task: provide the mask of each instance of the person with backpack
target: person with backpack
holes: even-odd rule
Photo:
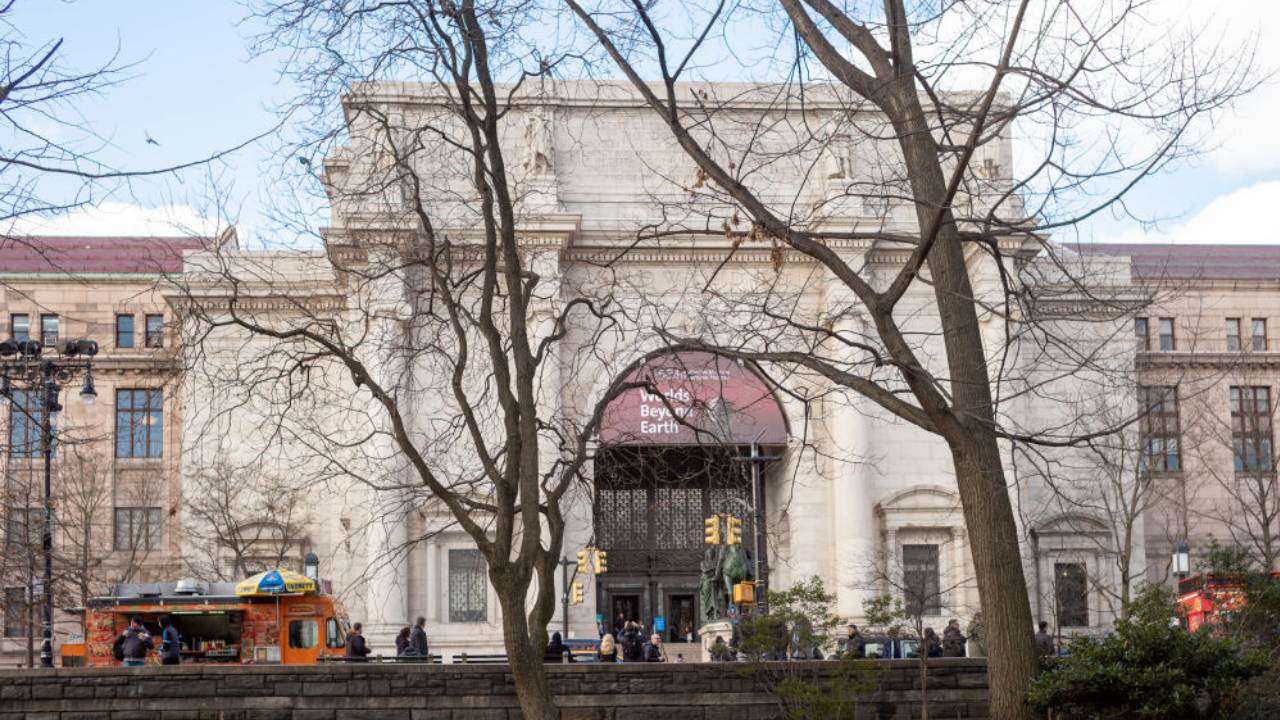
[[[141,667],[146,665],[146,654],[149,649],[154,649],[154,644],[151,636],[143,626],[141,616],[133,616],[127,629],[116,638],[112,650],[114,658],[128,667]]]
[[[181,661],[181,635],[173,624],[169,615],[164,615],[159,618],[159,622],[162,629],[162,634],[160,651],[161,665],[179,665]]]
[[[410,638],[411,630],[409,626],[404,626],[395,639],[396,653],[397,657],[405,656],[410,649]],[[412,653],[415,655],[418,653]]]
[[[362,634],[362,624],[357,621],[352,627],[347,637],[346,657],[352,662],[367,662],[367,656],[372,652]]]
[[[623,650],[623,661],[628,663],[635,662],[644,662],[644,643],[635,622],[628,622],[627,629],[623,636],[622,644]]]

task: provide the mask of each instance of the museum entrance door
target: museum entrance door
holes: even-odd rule
[[[766,514],[764,468],[753,481],[750,462],[742,462],[756,445],[766,455],[780,455],[788,439],[781,405],[751,366],[707,352],[657,354],[626,377],[632,387],[607,405],[600,424],[600,447],[594,459],[594,534],[596,547],[608,552],[609,573],[596,577],[597,608],[611,611],[611,628],[619,612],[630,615],[633,602],[638,622],[670,641],[681,640],[702,626],[701,566],[708,546],[704,542],[704,519],[724,512],[743,519],[743,547],[753,549],[754,513]],[[762,567],[767,559],[767,541],[761,543]]]

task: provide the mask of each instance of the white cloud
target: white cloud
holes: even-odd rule
[[[1184,223],[1149,231],[1133,229],[1106,239],[1102,242],[1136,243],[1168,243],[1191,244],[1202,243],[1237,244],[1280,244],[1280,229],[1267,212],[1268,208],[1280,207],[1280,181],[1266,181],[1247,186],[1216,198],[1199,212]]]
[[[18,222],[13,231],[17,233],[37,235],[94,236],[215,236],[221,228],[217,220],[204,217],[188,205],[179,205],[148,208],[130,204],[109,202],[52,218],[29,218]]]

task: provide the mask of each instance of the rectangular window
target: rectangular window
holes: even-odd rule
[[[290,649],[308,649],[317,648],[319,644],[319,628],[318,621],[314,619],[289,620],[288,631],[289,645]]]
[[[929,616],[941,614],[941,601],[939,567],[939,545],[902,545],[904,604],[910,614]]]
[[[1261,318],[1252,318],[1252,350],[1257,351],[1264,351],[1268,350],[1266,320]]]
[[[59,316],[55,314],[41,314],[41,341],[45,347],[53,347],[58,342],[59,336]]]
[[[27,604],[25,600],[26,593],[25,588],[4,588],[4,638],[16,638],[25,637],[28,622],[27,613]]]
[[[116,344],[117,348],[133,348],[135,344],[134,335],[134,317],[131,315],[116,315]]]
[[[1080,563],[1054,563],[1055,589],[1059,627],[1088,627],[1088,585],[1085,566]]]
[[[1173,318],[1159,318],[1159,349],[1162,351],[1172,351],[1176,349]]]
[[[160,508],[115,508],[114,550],[157,550],[161,548],[162,534],[162,516]]]
[[[15,341],[22,342],[30,339],[30,317],[26,314],[11,314],[11,320],[10,335]]]
[[[1173,386],[1138,387],[1142,413],[1139,419],[1139,435],[1142,449],[1141,468],[1153,472],[1175,472],[1180,470],[1180,429],[1177,388]]]
[[[44,419],[43,391],[14,390],[10,398],[9,431],[9,453],[11,458],[32,459],[42,457],[42,426]],[[57,413],[51,413],[49,419],[52,424],[56,424]],[[56,455],[56,443],[53,450]]]
[[[162,389],[116,389],[116,458],[162,458],[163,434],[163,406]]]
[[[1137,317],[1134,322],[1136,345],[1138,351],[1150,351],[1150,342],[1148,318],[1144,317]]]
[[[448,553],[448,571],[449,617],[450,622],[482,622],[487,620],[487,566],[482,553],[474,549],[451,549]]]
[[[1268,387],[1230,387],[1230,401],[1235,471],[1240,472],[1252,472],[1270,470],[1272,466],[1272,420]]]
[[[42,547],[42,508],[10,508],[6,514],[5,537],[6,545],[16,549],[24,548],[29,550]]]
[[[150,348],[163,348],[164,323],[163,315],[145,315],[145,347]]]
[[[1238,318],[1227,318],[1226,323],[1226,330],[1227,350],[1232,352],[1241,350],[1241,320]]]

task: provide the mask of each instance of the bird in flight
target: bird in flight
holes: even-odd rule
[[[144,130],[144,134],[146,139],[146,143],[151,145],[160,146],[160,143],[151,136],[148,131]]]

